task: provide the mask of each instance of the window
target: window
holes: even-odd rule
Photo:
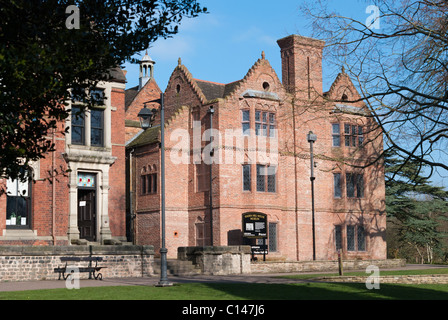
[[[362,174],[346,173],[346,187],[347,197],[352,198],[363,198],[364,196],[364,179]]]
[[[96,88],[90,90],[90,95],[91,101],[93,105],[104,105],[104,98],[105,100],[104,94],[104,90],[102,89]]]
[[[71,119],[71,125],[72,129],[71,132],[71,136],[72,144],[80,145],[84,145],[85,143],[85,122],[84,115],[79,107],[74,107],[72,108]]]
[[[333,143],[333,147],[339,147],[341,146],[340,137],[340,124],[332,124],[332,129]]]
[[[364,227],[362,226],[357,226],[349,225],[351,226],[347,226],[347,251],[365,251],[366,249],[366,244]]]
[[[101,147],[105,144],[103,143],[104,129],[104,110],[100,109],[94,109],[92,110],[91,111],[91,145],[93,146],[97,146]]]
[[[251,191],[251,165],[243,165],[243,191]]]
[[[337,225],[336,227],[335,225],[335,245],[336,251],[341,250],[342,250],[342,227],[341,225]]]
[[[266,178],[266,174],[265,169],[266,171],[266,166],[264,165],[257,165],[257,191],[261,192],[265,192],[266,190],[266,184],[265,186]]]
[[[257,110],[255,112],[255,133],[257,136],[274,137],[275,137],[275,130],[276,126],[275,119],[275,114],[273,113],[264,112]]]
[[[250,135],[250,111],[248,110],[242,110],[242,121],[243,135],[248,136]]]
[[[32,180],[24,182],[16,180],[7,179],[7,197],[6,220],[6,226],[9,230],[13,228],[18,229],[30,228],[31,202]]]
[[[277,168],[273,166],[259,165],[257,165],[257,191],[260,192],[266,192],[275,193],[276,191],[276,172]]]
[[[366,245],[364,227],[362,226],[358,226],[357,229],[357,247],[358,251],[365,251],[366,249]]]
[[[208,165],[203,162],[200,163],[195,165],[196,171],[196,192],[202,192],[209,191],[210,183],[209,184],[210,174],[210,165]]]
[[[268,247],[270,252],[276,252],[278,251],[277,246],[277,223],[269,223],[269,232]]]
[[[141,181],[141,193],[142,195],[155,194],[157,193],[157,172],[148,172],[144,169],[140,179]]]
[[[345,146],[348,147],[362,147],[363,145],[364,140],[363,133],[363,127],[361,126],[354,125],[348,124],[344,124],[344,134]]]
[[[341,178],[341,174],[339,173],[335,173],[334,176],[334,197],[337,198],[341,198],[342,196],[342,189]]]

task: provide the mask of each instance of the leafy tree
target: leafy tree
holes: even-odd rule
[[[443,229],[448,213],[448,191],[441,187],[433,186],[427,177],[422,177],[420,172],[421,164],[416,161],[404,161],[391,152],[387,152],[385,160],[386,168],[386,205],[389,225],[388,229],[393,238],[389,242],[389,251],[413,251],[417,253],[421,261],[433,262],[435,254],[443,249],[446,233]]]
[[[132,56],[145,49],[160,37],[165,38],[175,35],[183,18],[194,17],[207,11],[195,0],[78,0],[74,1],[60,0],[0,0],[0,176],[24,179],[23,170],[32,161],[39,160],[55,148],[48,136],[55,130],[62,130],[57,124],[69,116],[64,103],[70,97],[69,89],[75,90],[77,97],[85,102],[88,108],[95,102],[90,98],[89,91],[100,81],[109,79],[114,76],[112,70],[127,61],[133,61]]]

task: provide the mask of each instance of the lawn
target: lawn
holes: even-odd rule
[[[303,283],[291,284],[254,284],[232,283],[191,283],[177,284],[171,287],[162,288],[146,286],[88,287],[77,290],[59,289],[12,292],[0,292],[0,300],[186,300],[190,301],[197,300],[316,300],[398,300],[448,300],[448,285],[423,285],[381,284],[379,290],[368,290],[364,284],[348,283]],[[381,275],[392,274],[425,274],[448,273],[448,269],[429,269],[425,270],[382,272]],[[349,275],[354,273],[345,273]]]

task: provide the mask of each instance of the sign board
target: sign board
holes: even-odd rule
[[[243,243],[251,246],[252,256],[256,254],[262,254],[265,256],[268,252],[268,248],[266,243],[267,235],[267,227],[268,223],[266,214],[252,212],[250,213],[246,213],[242,215],[243,235]]]
[[[242,215],[243,231],[243,237],[248,238],[260,239],[267,238],[267,215],[260,213],[246,213]]]

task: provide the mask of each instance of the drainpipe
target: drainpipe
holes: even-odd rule
[[[56,193],[55,178],[55,151],[53,151],[52,154],[52,205],[52,234],[53,244],[55,247],[56,243],[55,227],[56,207],[55,209],[56,204],[55,197]],[[55,148],[55,128],[53,128],[52,133],[52,143]]]
[[[129,177],[129,202],[130,222],[130,228],[131,226],[130,234],[131,235],[133,244],[136,244],[136,238],[137,240],[136,233],[136,217],[134,217],[133,202],[133,182],[134,180],[132,175],[133,173],[133,154],[135,150],[136,149],[132,149],[129,154],[129,172],[130,170]]]
[[[210,152],[210,171],[209,175],[210,175],[209,179],[210,186],[209,191],[209,195],[210,217],[210,237],[211,245],[213,248],[213,196],[212,192],[213,192],[212,184],[213,180],[212,171],[213,168],[212,163],[212,158],[214,155],[214,148],[212,148]],[[213,120],[214,109],[212,105],[207,112],[210,114],[210,143],[214,142],[214,136],[213,139],[212,141]]]

